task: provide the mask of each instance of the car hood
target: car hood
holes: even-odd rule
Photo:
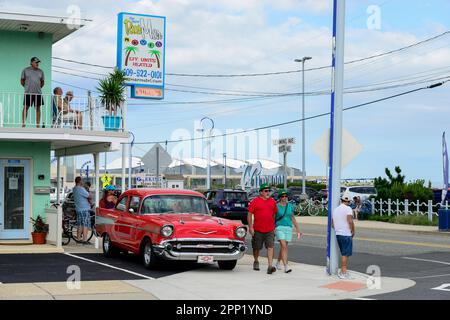
[[[174,233],[173,237],[178,238],[235,238],[235,229],[242,224],[238,222],[200,214],[167,214],[159,216],[159,218],[166,223],[174,225]]]

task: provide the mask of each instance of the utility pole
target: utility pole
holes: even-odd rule
[[[342,129],[343,107],[344,64],[345,30],[345,0],[333,0],[334,13],[333,20],[333,41],[332,72],[333,78],[332,82],[331,109],[329,165],[328,208],[327,248],[327,273],[335,276],[338,272],[339,262],[338,264],[339,257],[335,231],[332,227],[332,212],[340,203],[341,164],[342,148]]]
[[[200,121],[200,122],[202,126],[202,133],[205,129],[203,125],[203,121],[208,119],[211,123],[211,128],[209,129],[208,142],[208,150],[207,169],[207,173],[206,186],[207,190],[211,190],[211,140],[212,132],[214,128],[214,122],[211,118],[207,117],[203,117]],[[203,138],[203,133],[202,135]]]
[[[306,179],[305,158],[305,122],[304,120],[301,122],[302,126],[302,196],[305,197],[306,193]],[[302,64],[302,119],[305,119],[305,66],[305,62],[312,59],[312,57],[304,57],[301,59],[296,59],[295,62],[301,62]]]
[[[226,160],[226,153],[223,153],[224,163],[224,188],[226,188],[227,184],[227,178],[226,173],[227,169]]]
[[[160,187],[159,178],[159,173],[160,175],[159,170],[159,146],[157,146],[156,149],[156,184],[158,188]]]
[[[132,187],[132,149],[134,142],[135,138],[134,134],[130,131],[129,132],[132,136],[132,140],[129,147],[129,160],[128,177],[128,189],[131,189]]]

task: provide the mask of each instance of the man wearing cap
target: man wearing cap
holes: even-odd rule
[[[347,197],[341,198],[342,204],[334,210],[332,214],[332,224],[334,229],[335,229],[337,241],[341,254],[341,269],[338,274],[339,279],[351,279],[351,277],[347,270],[348,260],[351,255],[352,257],[352,250],[353,238],[355,234],[355,226],[353,220],[353,211],[349,205],[351,200]]]
[[[24,106],[22,118],[22,127],[25,127],[25,124],[29,107],[34,105],[36,109],[36,125],[39,129],[40,125],[40,108],[44,103],[41,90],[44,85],[44,73],[39,67],[40,60],[36,57],[32,57],[30,62],[31,66],[26,68],[22,71],[21,78],[21,84],[24,88],[25,95],[24,96]]]
[[[267,274],[271,274],[277,270],[273,266],[274,244],[275,216],[278,211],[275,200],[270,195],[270,186],[267,184],[262,184],[259,190],[261,194],[252,201],[249,206],[247,219],[248,221],[249,231],[252,236],[252,244],[254,260],[253,269],[259,272],[259,253],[264,244],[267,250],[268,262]]]

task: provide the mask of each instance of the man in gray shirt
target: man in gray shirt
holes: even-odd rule
[[[75,206],[77,217],[77,239],[81,241],[81,233],[83,234],[83,238],[82,242],[86,243],[88,231],[91,227],[90,222],[90,215],[91,203],[92,201],[89,192],[84,188],[83,183],[81,177],[76,177],[75,181],[76,185],[73,189],[73,194]]]
[[[36,56],[31,59],[31,66],[26,68],[22,71],[21,78],[21,84],[24,88],[25,93],[24,98],[24,107],[22,117],[22,127],[25,127],[25,124],[29,107],[33,105],[36,107],[36,125],[39,129],[40,125],[40,108],[44,103],[41,89],[44,85],[44,73],[39,67],[40,60]]]

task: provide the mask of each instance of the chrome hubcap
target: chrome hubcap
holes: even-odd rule
[[[104,241],[104,248],[107,253],[109,250],[110,245],[109,240],[109,236],[105,236]]]
[[[149,264],[151,259],[151,248],[149,244],[148,243],[145,247],[144,254],[144,259],[146,264]]]

